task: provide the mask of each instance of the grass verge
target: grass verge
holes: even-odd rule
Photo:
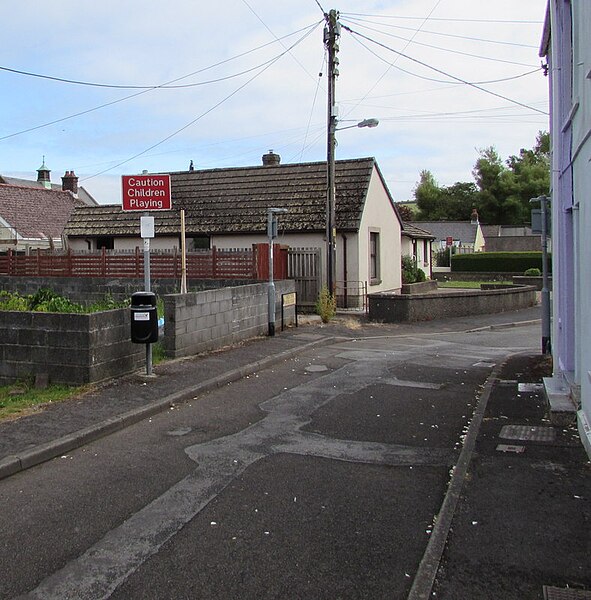
[[[53,384],[43,389],[38,389],[26,382],[19,382],[11,385],[0,386],[0,421],[12,419],[29,414],[42,405],[58,402],[68,399],[84,391],[86,387],[78,387]]]

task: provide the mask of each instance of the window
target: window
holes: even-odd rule
[[[101,237],[97,237],[97,249],[100,250],[104,248],[106,250],[110,250],[114,249],[114,238],[112,237],[105,236]]]
[[[423,239],[423,264],[424,266],[428,266],[429,262],[429,243],[427,239]]]
[[[371,285],[376,285],[381,283],[380,272],[380,234],[376,231],[370,231],[369,238],[370,282]]]

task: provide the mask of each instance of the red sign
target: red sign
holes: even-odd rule
[[[125,211],[142,211],[171,210],[172,206],[170,186],[170,175],[157,175],[143,174],[141,175],[126,175],[122,176],[122,209]]]
[[[446,246],[448,246],[449,247],[453,245],[453,237],[449,236],[446,239]]]

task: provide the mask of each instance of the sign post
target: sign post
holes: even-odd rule
[[[171,194],[170,175],[157,175],[144,174],[140,175],[122,175],[122,211],[142,211],[171,210],[172,206]],[[144,266],[144,287],[146,292],[151,292],[150,255],[150,239],[155,237],[155,230],[154,217],[144,214],[140,219],[140,231],[143,242]],[[152,348],[150,343],[146,343],[146,372],[148,376],[152,375]]]

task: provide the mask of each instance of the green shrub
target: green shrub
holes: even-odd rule
[[[536,268],[541,269],[542,263],[542,251],[529,251],[527,252],[483,252],[467,254],[460,254],[452,256],[451,266],[453,272],[488,272],[511,273],[521,273],[530,268]],[[549,269],[551,269],[551,256],[548,256]]]
[[[25,311],[29,310],[28,305],[27,299],[22,297],[17,294],[5,291],[0,291],[0,310],[9,311]]]
[[[69,299],[59,295],[49,288],[41,288],[34,294],[24,297],[16,293],[12,293],[4,291],[0,292],[0,310],[11,311],[20,311],[24,312],[28,311],[60,313],[90,313],[124,307],[128,305],[130,300],[120,302],[113,300],[112,296],[107,296],[102,300],[88,306],[73,302]]]
[[[327,286],[323,286],[319,295],[319,297],[316,303],[316,313],[320,316],[323,323],[328,323],[336,314],[336,298],[329,291]]]
[[[528,268],[524,273],[525,276],[533,277],[537,277],[541,276],[541,272],[540,269],[536,268]]]
[[[423,270],[418,267],[415,260],[412,256],[407,255],[402,257],[401,265],[402,271],[402,284],[410,284],[424,281],[426,280],[426,276]]]

